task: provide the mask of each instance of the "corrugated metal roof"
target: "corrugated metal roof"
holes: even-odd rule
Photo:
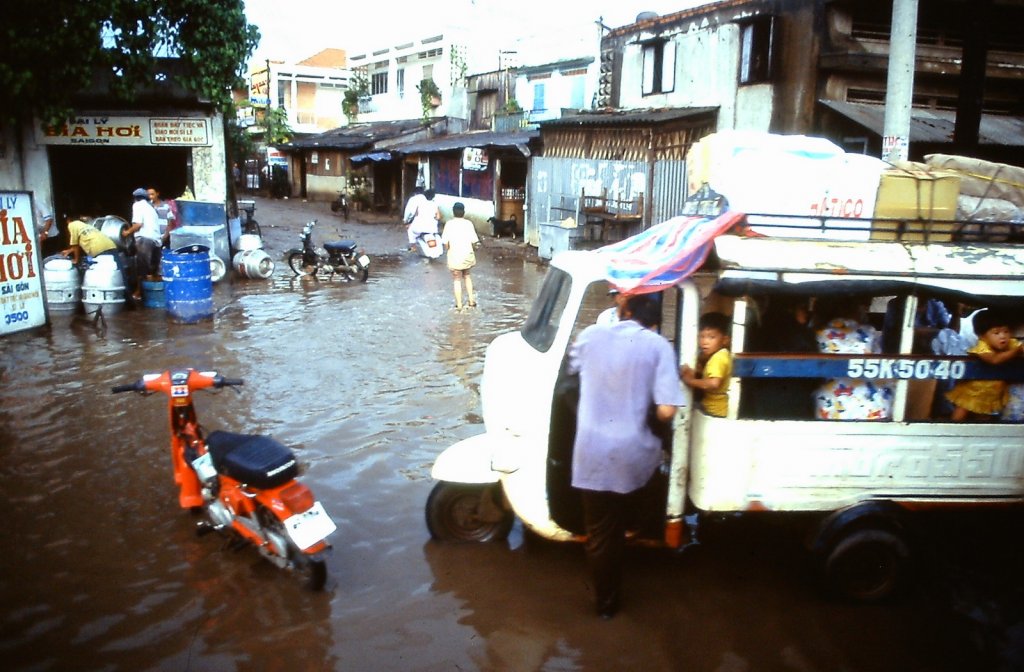
[[[353,149],[371,148],[375,142],[396,138],[409,133],[424,130],[423,120],[416,119],[354,124],[330,130],[323,133],[295,140],[293,142],[277,146],[281,150],[302,149]]]
[[[540,128],[550,128],[593,125],[617,126],[641,124],[654,124],[712,114],[718,111],[719,107],[699,107],[693,108],[638,109],[630,110],[604,110],[567,115],[555,119],[539,122]]]
[[[654,31],[677,23],[711,14],[718,11],[739,8],[746,8],[751,5],[758,5],[759,10],[765,3],[761,0],[722,0],[718,2],[707,2],[698,6],[668,14],[645,19],[611,30],[609,36],[619,36],[646,31]]]
[[[911,112],[910,142],[938,144],[952,143],[956,117],[955,111],[914,108]],[[1018,117],[986,114],[982,116],[979,132],[979,144],[1019,146],[1024,145],[1024,118]],[[818,101],[825,106],[881,136],[884,130],[885,106],[826,100]]]
[[[527,145],[539,136],[539,131],[532,129],[528,129],[519,131],[503,133],[499,132],[485,131],[471,132],[438,137],[425,140],[388,146],[391,151],[405,154],[437,152],[470,147],[480,148],[501,146],[506,147],[512,146]]]

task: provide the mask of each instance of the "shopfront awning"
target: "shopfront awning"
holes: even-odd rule
[[[351,156],[349,160],[353,162],[370,161],[387,161],[392,159],[392,153],[388,151],[378,151],[376,152],[362,153]]]
[[[410,143],[392,145],[393,151],[407,154],[441,152],[467,148],[478,148],[485,149],[499,147],[514,147],[525,156],[530,156],[529,142],[539,137],[539,131],[532,129],[526,129],[520,131],[508,132],[476,131],[437,137]]]
[[[911,112],[910,141],[917,143],[940,144],[952,142],[956,120],[956,111],[913,108]],[[979,143],[985,145],[1003,145],[1016,146],[1024,144],[1024,117],[983,114],[981,120],[979,131]],[[824,100],[819,100],[821,104],[878,135],[883,136],[885,107],[881,105]]]

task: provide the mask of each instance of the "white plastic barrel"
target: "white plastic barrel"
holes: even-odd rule
[[[241,234],[237,240],[237,249],[240,251],[246,251],[260,249],[264,247],[262,238],[258,235],[254,234]]]
[[[125,287],[122,272],[118,268],[113,256],[107,255],[101,255],[95,258],[95,262],[86,270],[81,288],[82,296],[82,302],[86,312],[91,314],[102,308],[104,316],[119,312],[124,308],[125,298]]]
[[[50,311],[71,312],[76,310],[81,300],[81,281],[78,271],[74,266],[71,260],[61,257],[53,257],[45,260],[43,274],[46,291],[45,300]]]

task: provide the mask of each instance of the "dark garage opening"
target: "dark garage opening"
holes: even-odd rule
[[[63,234],[65,217],[115,215],[129,220],[133,201],[132,192],[137,188],[157,188],[166,200],[179,197],[190,183],[191,148],[102,147],[56,146],[48,149],[51,171],[55,213]]]

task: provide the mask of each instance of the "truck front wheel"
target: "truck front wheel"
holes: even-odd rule
[[[833,546],[824,563],[825,580],[830,591],[837,596],[860,602],[876,602],[893,595],[906,579],[910,556],[910,552],[905,542],[894,533],[879,529],[861,529],[844,536]]]
[[[429,495],[426,505],[426,523],[432,538],[444,541],[466,541],[483,542],[500,541],[507,538],[513,523],[513,513],[504,507],[500,484],[461,484],[446,482],[438,482]]]

